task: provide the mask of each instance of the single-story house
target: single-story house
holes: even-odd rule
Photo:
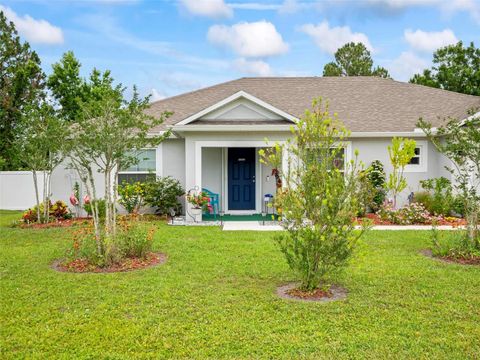
[[[158,117],[165,109],[174,113],[162,125],[154,129],[155,134],[171,128],[171,136],[157,148],[145,150],[138,164],[121,172],[119,180],[144,178],[151,171],[160,176],[171,176],[179,180],[186,190],[205,188],[220,195],[220,208],[227,214],[249,214],[262,212],[264,194],[275,194],[275,182],[271,168],[259,162],[258,149],[268,146],[265,140],[283,142],[291,135],[290,129],[310,106],[313,98],[320,97],[329,101],[330,107],[351,131],[351,136],[345,144],[344,153],[345,162],[351,159],[355,148],[359,150],[359,157],[367,166],[374,160],[379,160],[384,164],[387,175],[391,169],[387,148],[394,136],[413,138],[417,141],[416,155],[406,169],[408,188],[403,195],[401,201],[405,202],[409,193],[420,190],[419,180],[451,175],[443,168],[450,163],[426,139],[422,131],[415,127],[420,116],[435,126],[441,126],[447,116],[461,120],[467,118],[469,110],[480,108],[480,97],[461,94],[449,91],[374,77],[268,77],[263,78],[242,78],[172,97],[152,103],[148,113]],[[54,198],[68,199],[76,176],[72,170],[58,169],[52,179]]]

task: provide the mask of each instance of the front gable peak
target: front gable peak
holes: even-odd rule
[[[245,120],[249,121],[276,120],[286,120],[295,123],[298,119],[291,115],[244,91],[240,91],[200,111],[177,123],[177,125],[186,125],[197,120],[208,121],[215,120],[230,121],[240,121]]]

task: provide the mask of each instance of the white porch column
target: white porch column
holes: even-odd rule
[[[285,142],[282,147],[282,167],[281,172],[282,172],[284,177],[286,177],[288,174],[290,158],[291,155],[287,148],[287,144]]]
[[[185,167],[185,178],[186,190],[187,192],[198,187],[198,191],[201,191],[202,186],[201,182],[202,160],[202,148],[196,141],[192,140],[187,137],[185,140]],[[191,211],[192,206],[186,201],[186,222],[193,222],[194,220],[193,215]],[[196,221],[201,221],[201,215],[196,217]]]

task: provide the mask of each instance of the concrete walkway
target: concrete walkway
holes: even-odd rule
[[[267,222],[262,226],[262,222],[254,221],[232,221],[230,222],[225,222],[223,226],[223,231],[281,231],[284,229],[280,225]],[[372,230],[402,231],[407,230],[414,231],[429,230],[433,229],[431,225],[378,225],[372,227]],[[439,230],[455,230],[460,228],[444,225],[436,227]]]
[[[225,231],[240,231],[244,230],[249,231],[281,231],[284,229],[280,225],[276,224],[272,224],[271,222],[266,222],[265,225],[262,225],[262,222],[256,221],[229,221],[224,222],[223,229]]]

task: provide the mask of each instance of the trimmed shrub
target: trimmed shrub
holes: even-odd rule
[[[371,207],[374,212],[378,211],[383,204],[385,200],[386,196],[385,183],[386,185],[386,176],[382,162],[378,160],[376,160],[371,163],[367,173],[367,178],[371,184],[373,188],[373,201]]]
[[[170,209],[174,209],[176,213],[180,213],[181,209],[181,205],[178,198],[183,195],[185,192],[179,181],[169,176],[165,177],[157,177],[156,181],[153,181],[146,184],[145,197],[144,196],[145,203],[155,208],[157,214],[161,215],[168,214]]]

